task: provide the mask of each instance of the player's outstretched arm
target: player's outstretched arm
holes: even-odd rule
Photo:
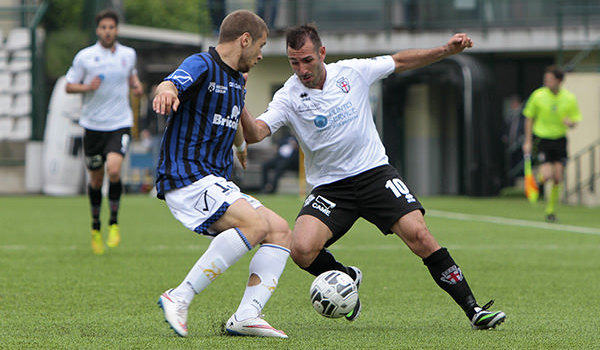
[[[404,71],[419,68],[431,64],[449,56],[462,52],[465,49],[473,46],[473,41],[464,33],[457,33],[451,37],[447,44],[439,47],[427,49],[411,49],[400,51],[392,55],[395,62],[395,67],[396,71]]]
[[[249,143],[254,143],[258,142],[262,140],[271,134],[269,127],[263,121],[255,119],[247,110],[244,106],[241,115],[241,123],[243,127],[244,135],[245,140]]]
[[[171,113],[171,111],[177,111],[180,102],[178,98],[178,93],[177,89],[173,83],[169,81],[163,81],[157,86],[155,95],[152,104],[153,110],[157,113],[163,115],[167,115]]]

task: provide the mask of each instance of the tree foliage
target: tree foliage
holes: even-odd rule
[[[173,0],[168,1],[160,0],[124,0],[124,6],[125,16],[127,23],[132,24],[151,27],[172,29],[196,33],[207,33],[210,29],[210,21],[205,1]]]

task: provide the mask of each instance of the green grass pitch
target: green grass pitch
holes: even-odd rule
[[[561,205],[558,209],[559,227],[543,224],[543,207],[533,207],[523,198],[501,198],[428,197],[421,200],[429,212],[426,216],[428,226],[443,246],[447,247],[463,271],[480,304],[496,299],[493,309],[506,311],[507,321],[494,331],[474,331],[458,306],[432,280],[422,261],[412,254],[397,237],[383,236],[369,223],[361,221],[331,249],[343,263],[360,266],[365,276],[360,291],[364,310],[356,322],[350,323],[343,319],[332,320],[319,316],[309,303],[308,288],[313,278],[289,260],[278,287],[264,311],[267,321],[288,333],[290,339],[267,339],[224,336],[220,326],[236,310],[247,278],[250,253],[231,268],[196,298],[190,308],[188,323],[190,335],[180,339],[169,329],[156,302],[161,292],[178,284],[210,242],[177,223],[163,201],[139,195],[125,195],[122,202],[120,218],[122,244],[100,256],[92,255],[89,239],[89,209],[86,197],[57,198],[33,196],[0,198],[0,349],[418,349],[600,349],[600,222],[598,209]],[[264,203],[292,222],[303,201],[296,196],[258,196]],[[102,215],[107,216],[106,199]]]

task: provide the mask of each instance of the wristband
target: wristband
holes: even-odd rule
[[[246,145],[246,141],[244,140],[241,145],[238,146],[234,145],[235,150],[238,152],[243,152],[245,149]]]

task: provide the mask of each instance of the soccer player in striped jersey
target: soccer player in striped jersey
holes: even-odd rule
[[[193,266],[180,285],[163,293],[158,302],[164,313],[165,319],[179,336],[187,336],[187,312],[192,299],[227,269],[255,246],[260,245],[249,265],[250,275],[245,292],[237,310],[225,324],[228,334],[288,338],[285,333],[270,326],[262,317],[262,309],[276,287],[290,252],[291,232],[286,221],[252,197],[245,194],[230,180],[233,162],[233,146],[243,166],[246,162],[246,147],[239,120],[245,97],[245,79],[243,75],[262,59],[262,47],[266,44],[268,28],[262,19],[250,11],[240,10],[230,13],[222,22],[217,46],[189,57],[158,86],[153,102],[154,112],[169,116],[161,147],[156,184],[159,198],[164,199],[175,218],[195,232],[213,238],[208,248]]]

